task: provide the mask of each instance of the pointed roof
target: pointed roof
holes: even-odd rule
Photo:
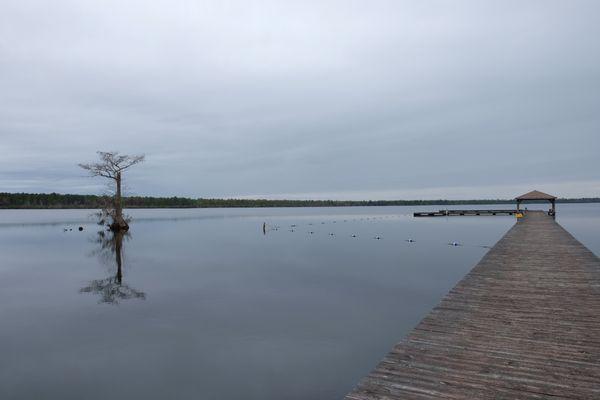
[[[529,192],[520,196],[516,197],[516,200],[555,200],[556,198],[557,197],[535,190],[530,192]]]

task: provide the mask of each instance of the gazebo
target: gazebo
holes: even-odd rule
[[[549,201],[551,204],[551,208],[548,212],[549,215],[554,216],[555,214],[555,205],[556,197],[536,190],[529,192],[520,196],[516,197],[517,207],[517,211],[520,211],[521,202],[526,201]]]

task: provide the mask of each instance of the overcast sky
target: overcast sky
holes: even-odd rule
[[[600,1],[398,1],[280,1],[177,1],[4,0],[0,2],[0,191],[101,193],[104,183],[85,176],[76,163],[94,161],[96,150],[116,150],[126,153],[146,153],[147,162],[132,169],[127,178],[129,194],[210,197],[326,198],[349,199],[512,197],[535,188],[562,196],[600,196]]]

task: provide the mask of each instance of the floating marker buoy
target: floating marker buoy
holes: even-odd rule
[[[452,242],[450,243],[449,244],[449,245],[453,246],[457,246],[461,245],[457,242]]]
[[[83,231],[85,229],[81,226],[79,226],[78,230],[81,231]]]
[[[329,233],[330,236],[334,236],[336,234],[332,233]]]
[[[314,234],[314,232],[312,231],[310,231],[309,234]]]
[[[375,236],[374,239],[379,240],[382,238],[379,236]]]
[[[412,239],[407,239],[406,241],[410,243],[413,243],[415,241]]]
[[[355,238],[358,237],[354,234],[352,234],[351,237]]]

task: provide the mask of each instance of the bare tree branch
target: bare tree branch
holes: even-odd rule
[[[118,173],[124,171],[132,166],[142,162],[145,160],[145,155],[137,155],[133,156],[127,155],[122,155],[117,152],[107,152],[97,151],[102,162],[94,163],[84,163],[78,164],[80,167],[90,172],[90,175],[95,176],[99,176],[111,179],[117,179]]]

